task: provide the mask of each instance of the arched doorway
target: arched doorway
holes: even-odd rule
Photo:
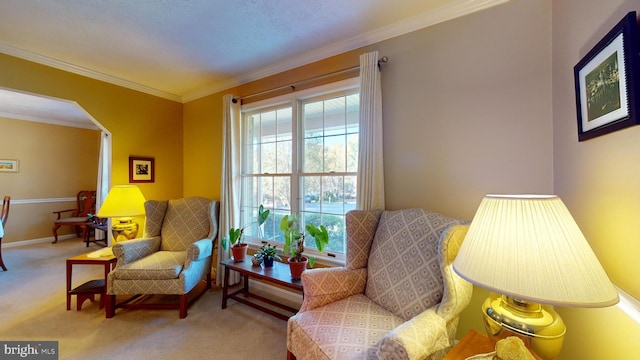
[[[0,117],[12,120],[20,120],[99,131],[100,137],[100,142],[98,154],[98,173],[96,177],[97,201],[98,209],[106,195],[111,185],[112,142],[110,131],[101,124],[79,105],[73,101],[24,92],[0,87]],[[20,199],[15,199],[11,204],[20,205]],[[22,200],[26,203],[38,201],[38,199]],[[60,199],[46,199],[41,201],[55,201]]]

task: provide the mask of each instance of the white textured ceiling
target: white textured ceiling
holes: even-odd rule
[[[508,1],[501,0],[0,0],[0,52],[81,74],[177,101],[185,102],[218,91],[396,36]]]

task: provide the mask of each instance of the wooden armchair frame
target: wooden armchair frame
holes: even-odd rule
[[[75,209],[70,209],[52,212],[58,216],[54,223],[52,230],[54,238],[53,244],[58,243],[58,237],[57,230],[62,226],[74,226],[76,229],[76,235],[85,241],[87,228],[86,223],[89,219],[88,214],[94,214],[96,209],[96,191],[83,190],[77,193],[77,204]],[[71,213],[71,217],[62,217],[62,213]]]
[[[7,221],[10,208],[10,196],[4,196],[3,202],[2,209],[0,213],[0,222],[2,223],[2,227],[4,228],[6,224]],[[1,247],[2,240],[2,236],[0,236],[0,267],[4,270],[2,271],[7,271],[7,268],[4,263],[2,257],[2,245]]]

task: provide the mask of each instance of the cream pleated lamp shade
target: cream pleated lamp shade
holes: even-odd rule
[[[488,195],[483,198],[460,250],[453,264],[455,271],[463,278],[479,286],[501,294],[524,300],[557,306],[588,307],[603,307],[618,303],[618,294],[576,223],[560,198],[553,195]]]

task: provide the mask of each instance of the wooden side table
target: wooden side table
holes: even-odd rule
[[[105,247],[109,244],[107,243],[108,235],[108,228],[107,224],[102,224],[90,222],[87,222],[86,225],[87,228],[84,235],[85,236],[84,240],[87,248],[91,242],[97,243],[102,242]],[[103,231],[106,237],[102,240],[97,240],[96,235],[98,230]],[[93,231],[93,240],[91,240],[91,234]]]
[[[443,360],[463,360],[471,356],[489,353],[495,351],[495,344],[490,340],[488,336],[473,329],[471,329],[453,348],[451,351],[446,354]],[[534,352],[529,347],[529,350],[534,358],[538,360],[543,360]]]
[[[490,340],[487,335],[480,333],[472,328],[453,348],[453,349],[446,354],[443,360],[463,360],[471,356],[481,354],[493,352],[495,349],[495,345]]]
[[[89,257],[92,253],[91,252],[66,259],[66,287],[67,293],[66,304],[67,310],[70,310],[71,300],[72,295],[77,295],[77,310],[80,310],[84,301],[88,299],[94,302],[95,298],[95,294],[100,294],[100,308],[104,308],[104,301],[106,293],[106,282],[107,276],[114,266],[117,259],[112,253],[106,256],[94,257]],[[77,264],[92,265],[104,265],[104,279],[91,280],[80,285],[72,289],[72,275],[73,265]]]

